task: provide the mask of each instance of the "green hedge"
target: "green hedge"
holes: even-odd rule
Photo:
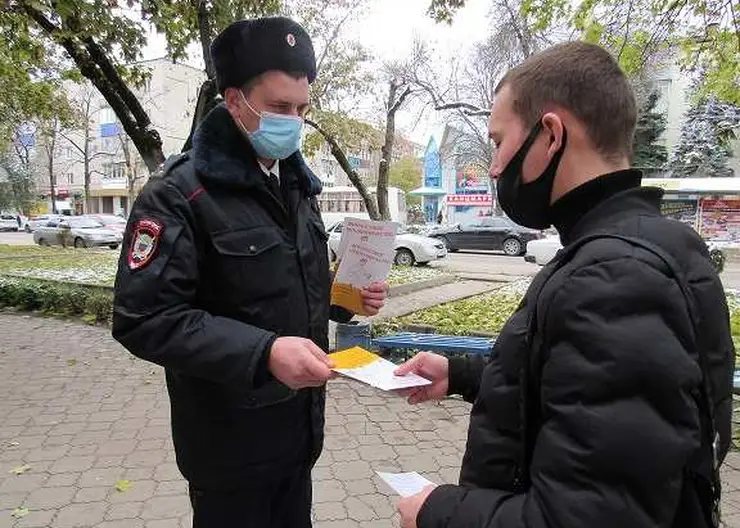
[[[71,284],[54,281],[7,276],[0,276],[0,307],[10,307],[27,311],[37,311],[49,315],[54,315],[78,317],[90,323],[101,323],[110,324],[112,317],[112,308],[113,292],[112,288],[86,285],[82,284]]]

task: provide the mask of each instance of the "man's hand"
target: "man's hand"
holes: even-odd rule
[[[388,295],[389,285],[385,282],[376,282],[367,286],[362,289],[363,308],[366,316],[367,315],[373,316],[378,314],[385,304],[385,301]]]
[[[401,528],[417,528],[417,519],[419,512],[430,494],[436,487],[436,485],[430,485],[425,487],[422,491],[415,495],[401,499],[398,503],[397,506],[401,519]]]
[[[294,337],[280,337],[274,342],[269,355],[268,368],[272,375],[285,385],[294,390],[310,387],[318,387],[324,385],[330,377],[332,373],[330,369],[333,365],[325,352],[309,339]]]
[[[399,366],[395,371],[395,375],[402,376],[413,373],[432,381],[431,385],[406,389],[399,392],[407,397],[410,404],[415,404],[430,400],[438,400],[442,399],[447,395],[449,386],[449,362],[447,358],[443,356],[427,352],[421,352],[408,361]]]

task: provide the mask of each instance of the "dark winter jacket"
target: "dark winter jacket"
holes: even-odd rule
[[[528,294],[500,334],[489,361],[472,358],[450,360],[450,390],[474,402],[459,486],[440,486],[431,495],[418,516],[418,528],[528,527],[533,528],[639,528],[705,526],[688,519],[694,490],[685,469],[706,452],[700,449],[700,415],[697,402],[702,375],[697,358],[691,352],[692,329],[685,299],[671,273],[655,255],[619,239],[598,239],[583,245],[567,263],[551,263],[535,278]],[[730,443],[731,391],[734,354],[725,295],[702,240],[689,226],[660,217],[661,190],[639,188],[639,174],[627,172],[602,177],[565,197],[552,209],[565,245],[595,233],[613,233],[649,241],[672,256],[686,277],[701,317],[697,335],[710,360],[709,374],[720,441],[719,454],[722,459]],[[521,369],[534,353],[526,343],[539,342],[541,370],[534,390],[538,398],[536,430],[532,434],[531,464],[523,464],[524,440]],[[537,339],[526,341],[531,310],[537,301]],[[534,299],[533,294],[554,266],[560,265]]]
[[[219,105],[207,116],[196,133],[192,150],[168,162],[161,177],[152,178],[138,198],[131,213],[116,281],[113,334],[131,353],[165,367],[171,403],[172,429],[178,464],[185,477],[199,488],[230,488],[267,472],[286,471],[297,465],[308,466],[320,453],[323,441],[324,389],[293,391],[273,378],[267,368],[268,353],[277,336],[299,336],[309,338],[325,351],[328,347],[329,292],[330,282],[326,233],[314,198],[321,190],[320,182],[309,170],[298,153],[279,164],[283,201],[271,193],[253,152],[225,108]],[[141,266],[150,249],[152,224],[162,226],[149,259]],[[350,314],[337,313],[345,321]]]

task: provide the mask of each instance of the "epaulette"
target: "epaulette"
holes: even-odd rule
[[[162,178],[166,176],[170,171],[179,165],[183,163],[189,159],[189,151],[169,156],[151,175],[150,178]]]

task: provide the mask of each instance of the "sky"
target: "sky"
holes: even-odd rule
[[[458,11],[452,25],[437,24],[425,14],[430,0],[371,0],[367,9],[357,20],[351,22],[344,31],[344,37],[351,39],[356,39],[367,48],[378,62],[403,58],[407,56],[415,37],[426,41],[435,52],[439,63],[443,64],[453,57],[463,57],[476,41],[483,39],[487,33],[489,0],[467,0],[465,7]],[[421,120],[417,120],[418,112],[404,111],[397,115],[397,125],[413,141],[425,145],[431,134],[438,136],[444,124],[444,116],[431,111]],[[153,32],[149,35],[149,43],[144,52],[144,59],[163,57],[166,53],[165,39]],[[201,52],[196,45],[189,50],[191,57],[185,62],[195,67],[202,68]],[[374,101],[366,101],[367,106],[373,106]]]

